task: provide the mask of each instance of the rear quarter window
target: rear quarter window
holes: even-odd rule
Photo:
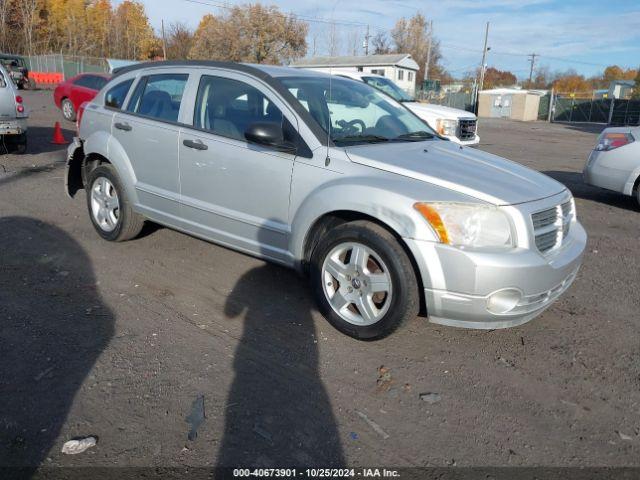
[[[109,89],[105,96],[105,106],[109,108],[117,109],[121,109],[123,105],[130,88],[133,82],[133,78],[124,82],[120,83]]]

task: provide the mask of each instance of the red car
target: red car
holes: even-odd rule
[[[76,121],[78,111],[81,105],[86,102],[91,101],[108,81],[110,78],[109,74],[95,73],[79,74],[59,84],[54,92],[54,100],[57,107],[61,109],[65,119],[73,122]]]

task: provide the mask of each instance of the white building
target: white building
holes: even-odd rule
[[[382,54],[378,55],[358,56],[324,57],[315,57],[302,59],[295,62],[290,66],[298,68],[306,68],[321,71],[327,71],[331,69],[349,70],[382,75],[392,80],[408,93],[413,96],[416,90],[416,76],[419,69],[418,63],[408,54]]]

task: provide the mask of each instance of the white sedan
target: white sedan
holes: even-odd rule
[[[630,196],[634,196],[640,205],[640,141],[640,127],[616,127],[605,129],[601,134],[595,147],[588,159],[583,172],[585,182],[591,185],[618,192]]]

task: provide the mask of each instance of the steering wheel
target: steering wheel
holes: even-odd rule
[[[363,133],[366,129],[366,124],[361,119],[355,119],[350,121],[342,120],[337,122],[339,126],[343,129],[345,134],[354,134]],[[358,126],[359,130],[355,127]]]

